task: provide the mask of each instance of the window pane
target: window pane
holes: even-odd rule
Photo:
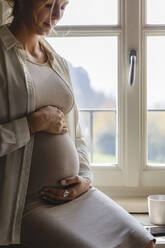
[[[161,112],[157,111],[156,112],[150,111],[152,112],[148,112],[148,164],[153,165],[165,165],[165,112]]]
[[[91,127],[90,123],[91,123],[90,113],[89,111],[83,112],[85,111],[80,111],[79,114],[79,120],[81,124],[81,129],[82,127],[83,134],[85,138],[87,147],[88,147],[88,154],[91,162],[92,160],[93,162],[92,155],[91,157],[92,153],[92,148],[93,146],[90,133],[91,129]]]
[[[165,108],[165,98],[164,94],[165,82],[165,68],[164,64],[165,52],[165,45],[164,47],[165,41],[165,37],[163,36],[151,36],[147,37],[147,104],[148,108],[156,108],[160,109]]]
[[[116,132],[116,113],[114,112],[96,112],[94,115],[94,143],[93,152],[94,150],[93,157],[94,163],[113,163],[113,164],[117,163],[116,158],[117,157],[116,152],[116,137],[117,139]]]
[[[75,37],[57,38],[49,37],[47,39],[57,52],[67,59],[70,62],[69,66],[77,104],[79,109],[81,110],[80,115],[81,124],[86,135],[87,141],[89,147],[91,162],[98,163],[104,162],[111,163],[117,161],[116,152],[116,125],[117,93],[118,71],[118,37]],[[108,133],[109,142],[105,141],[104,140],[103,136]],[[104,142],[109,146],[106,151],[104,149],[105,145]],[[103,130],[99,129],[95,129],[101,125]]]
[[[65,11],[64,16],[58,25],[114,25],[118,24],[118,0],[71,0],[67,6]]]
[[[87,143],[89,153],[90,161],[95,164],[103,164],[103,163],[108,165],[112,163],[112,164],[116,164],[118,162],[116,161],[117,155],[117,151],[116,147],[117,143],[116,137],[117,139],[116,130],[116,115],[115,111],[105,110],[98,110],[88,109],[83,111],[82,112],[81,110],[79,114],[81,126],[83,131],[83,135],[85,136],[86,140],[86,145]]]
[[[165,48],[164,46],[165,42],[165,36],[148,36],[147,39],[147,98],[148,120],[148,135],[147,133],[148,139],[148,164],[153,165],[165,165],[165,108],[165,104],[164,89],[165,81],[164,64]]]
[[[165,24],[165,1],[163,0],[147,0],[147,24]]]

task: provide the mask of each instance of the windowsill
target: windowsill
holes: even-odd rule
[[[111,198],[126,210],[131,213],[148,213],[147,198],[143,197],[113,197]]]

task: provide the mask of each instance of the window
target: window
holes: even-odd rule
[[[94,174],[94,181],[97,186],[111,187],[133,188],[138,190],[145,189],[149,192],[155,187],[163,187],[165,183],[165,113],[164,82],[165,78],[164,73],[164,65],[163,60],[165,56],[165,17],[164,13],[165,5],[164,0],[102,0],[100,5],[100,0],[72,0],[68,6],[62,20],[56,28],[57,34],[46,38],[56,50],[59,53],[69,61],[69,65],[77,102],[79,108],[81,124],[84,132],[89,149],[89,154]],[[129,72],[130,68],[128,56],[130,49],[135,49],[137,53],[136,66],[136,76],[134,86],[129,86]]]

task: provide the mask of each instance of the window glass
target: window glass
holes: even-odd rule
[[[80,111],[80,115],[81,125],[86,138],[90,153],[91,162],[96,163],[115,163],[117,160],[117,151],[116,147],[117,141],[117,120],[117,93],[118,71],[118,37],[77,37],[55,38],[49,37],[47,39],[57,52],[69,61],[69,66],[77,104]]]
[[[150,111],[152,112],[148,112],[148,164],[150,165],[154,165],[165,166],[165,112],[159,111],[154,111],[156,112]]]
[[[165,1],[163,0],[147,0],[146,6],[147,8],[147,24],[165,24]]]
[[[165,95],[164,97],[165,81],[164,65],[165,49],[164,45],[165,43],[165,36],[149,36],[147,39],[147,98],[148,120],[148,164],[152,165],[156,165],[165,164],[165,106]]]
[[[148,36],[147,39],[147,104],[148,108],[150,108],[165,109],[165,98],[164,94],[165,84],[165,68],[164,64],[165,52],[165,45],[164,47],[165,41],[165,36]]]
[[[118,0],[70,0],[68,5],[67,6],[63,17],[59,23],[58,25],[114,25],[118,24]]]
[[[94,124],[95,122],[94,129],[94,137],[93,158],[94,162],[100,163],[110,163],[114,164],[117,163],[117,155],[116,144],[117,140],[116,131],[116,112],[107,112],[99,111],[101,112],[96,112],[94,115]]]

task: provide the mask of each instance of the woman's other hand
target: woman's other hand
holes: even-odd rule
[[[40,192],[39,192],[42,198],[47,201],[53,203],[58,204],[73,200],[81,195],[86,192],[87,192],[90,187],[91,182],[90,179],[81,177],[82,176],[76,176],[74,177],[66,178],[62,180],[61,181],[61,185],[66,187],[66,189],[61,189],[54,187],[49,187],[51,186],[45,187],[44,186]],[[67,189],[68,194],[66,197],[64,193],[66,191]]]
[[[56,107],[54,106],[45,106],[34,112],[28,116],[27,117],[28,122],[30,131],[32,133],[43,131],[54,134],[63,134],[69,131],[66,124],[64,120],[64,116],[63,112]]]

